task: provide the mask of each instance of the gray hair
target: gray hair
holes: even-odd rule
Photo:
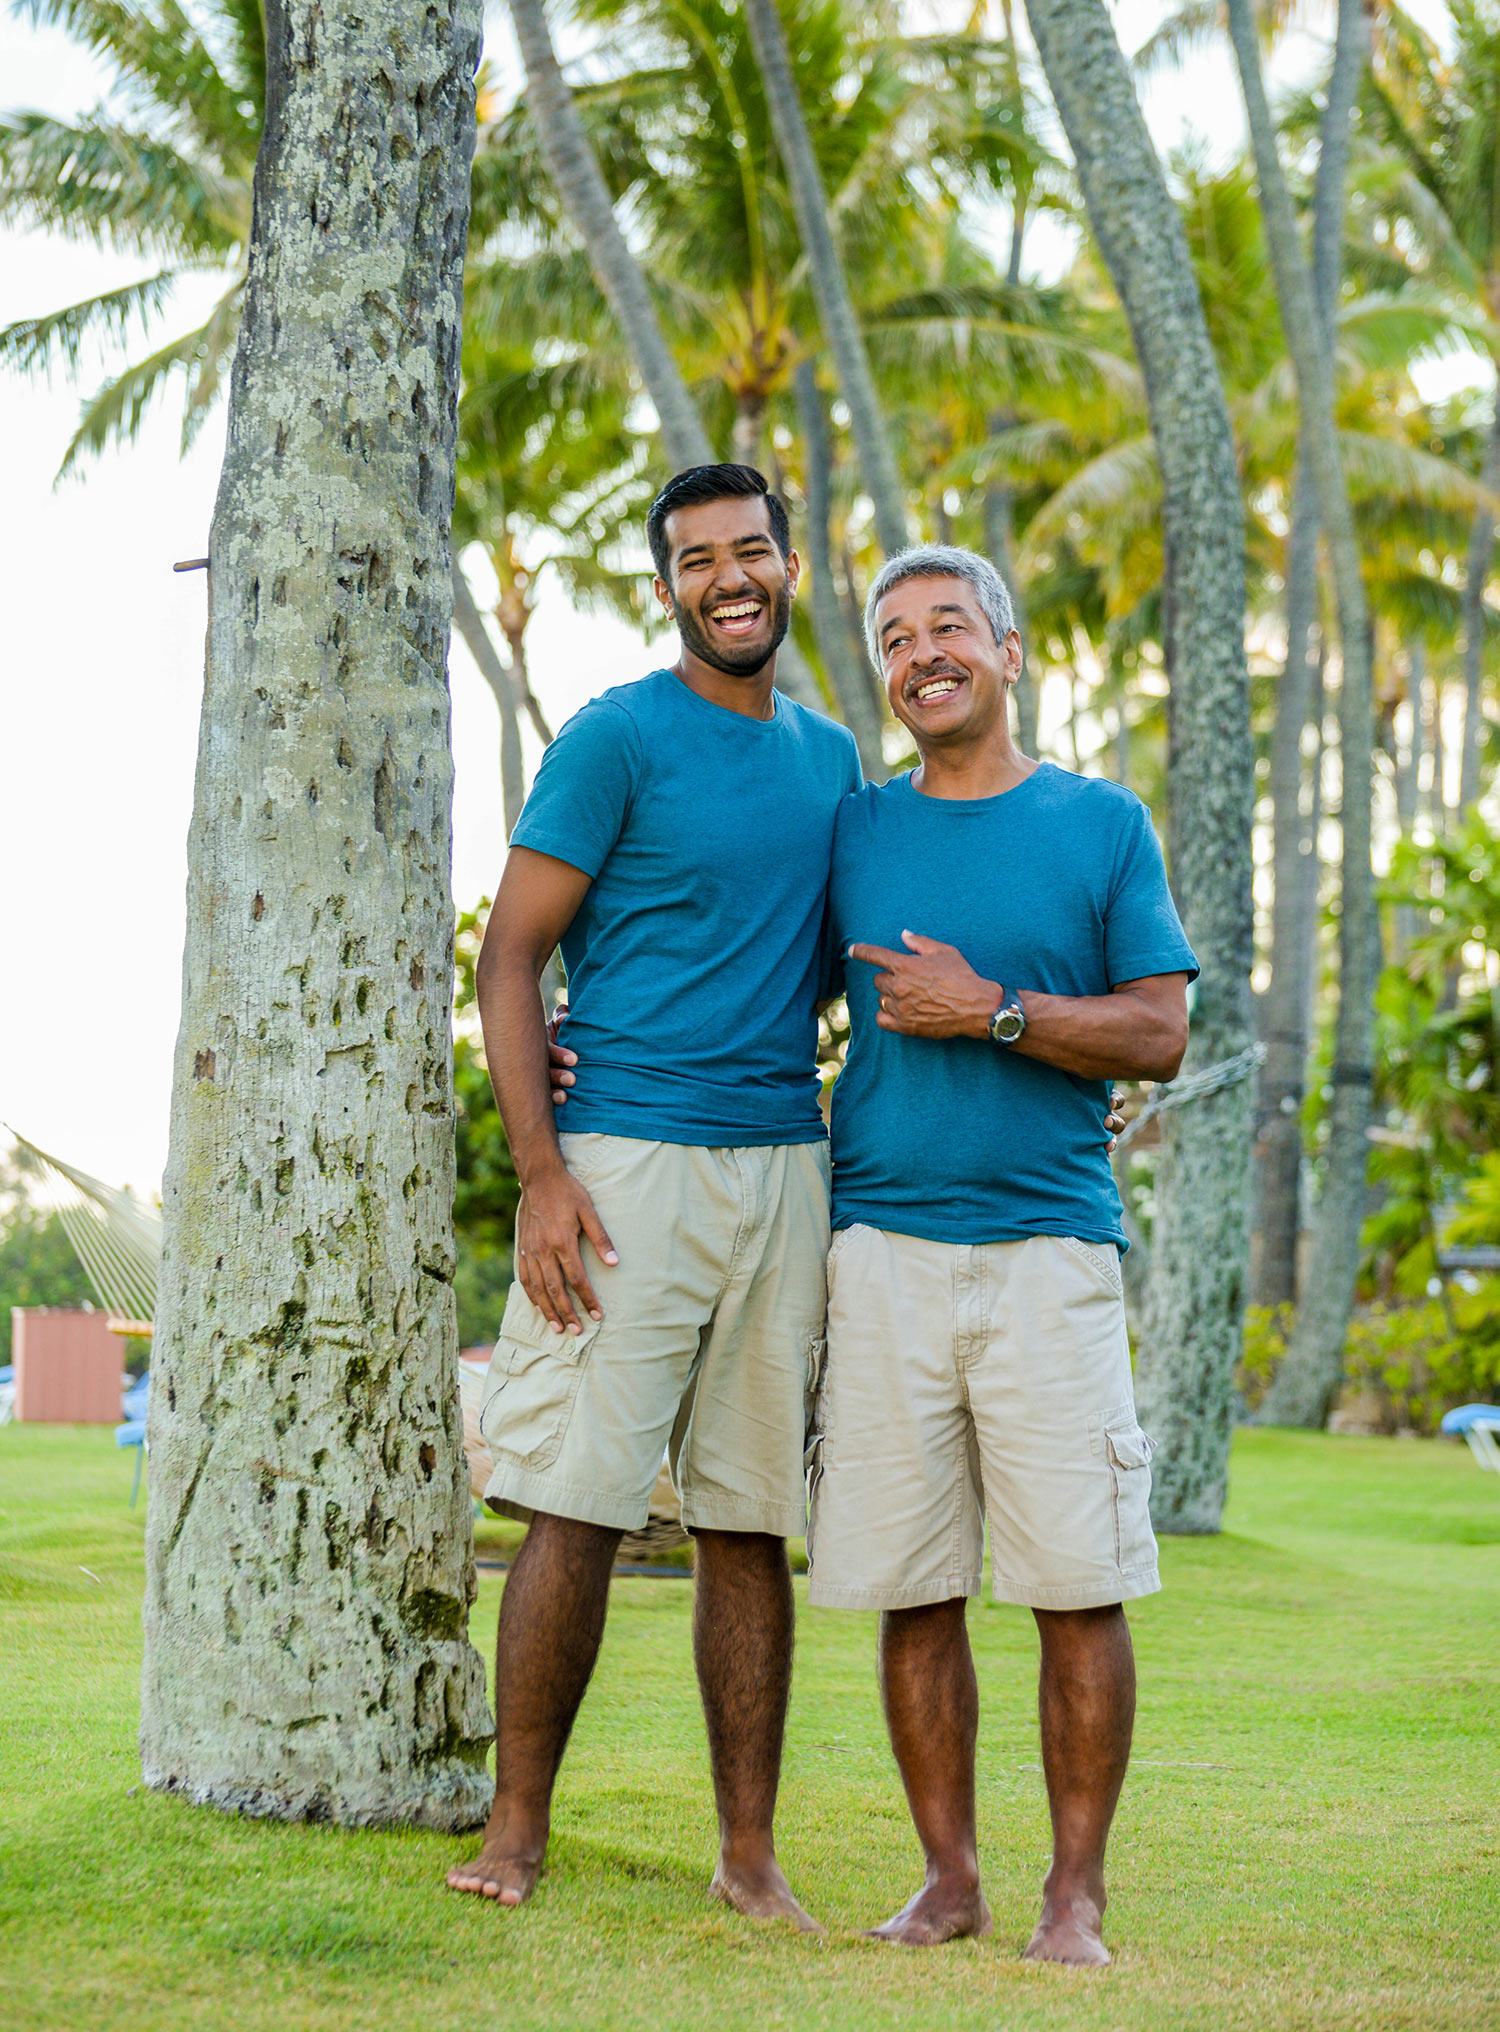
[[[897,586],[914,578],[957,577],[971,585],[998,645],[1015,627],[1013,600],[1003,578],[990,561],[978,553],[952,545],[931,544],[908,547],[889,558],[870,587],[864,610],[864,632],[869,655],[877,671],[882,665],[874,618],[880,601]]]

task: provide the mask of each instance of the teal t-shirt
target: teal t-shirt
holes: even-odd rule
[[[906,775],[849,797],[839,811],[830,892],[830,922],[840,953],[853,941],[901,951],[903,929],[954,945],[978,972],[1005,987],[1079,997],[1107,994],[1118,982],[1198,968],[1174,908],[1148,809],[1127,789],[1043,764],[1010,792],[984,800],[945,800],[922,795]],[[873,966],[846,962],[851,1034],[847,1062],[833,1093],[834,1227],[858,1223],[938,1241],[987,1243],[1052,1233],[1126,1247],[1104,1129],[1110,1083],[1075,1076],[980,1039],[913,1039],[879,1029]]]
[[[848,730],[776,692],[772,720],[753,720],[706,702],[667,670],[598,695],[566,724],[546,752],[511,842],[567,862],[593,879],[562,945],[571,1005],[563,1037],[580,1059],[560,1125],[565,1129],[703,1146],[764,1145],[818,1141],[826,1134],[818,1100],[816,1012],[827,882],[836,811],[861,780],[856,749]]]

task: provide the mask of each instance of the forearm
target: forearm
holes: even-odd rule
[[[1026,1017],[1026,1030],[1010,1050],[1083,1078],[1163,1081],[1175,1078],[1186,1044],[1185,1025],[1144,998],[1124,992],[1092,997],[1069,997],[1023,990],[1014,994]]]
[[[563,1168],[551,1092],[545,1013],[539,982],[545,963],[518,947],[502,948],[491,964],[482,965],[475,985],[491,1082],[513,1160],[524,1189],[534,1178]]]

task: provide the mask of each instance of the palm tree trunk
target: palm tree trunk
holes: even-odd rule
[[[511,672],[501,663],[464,576],[458,557],[453,560],[453,619],[496,702],[501,722],[500,759],[505,838],[508,843],[524,804],[526,791],[516,690]]]
[[[543,0],[508,0],[527,77],[527,95],[542,154],[571,221],[578,232],[657,413],[664,451],[674,468],[713,463],[716,456],[694,402],[668,346],[639,267],[618,224],[604,178],[556,60]],[[777,663],[780,686],[804,704],[823,709],[816,681],[793,642],[785,641]]]
[[[830,481],[833,464],[832,438],[812,362],[804,361],[795,370],[794,383],[806,453],[806,516],[812,568],[811,587],[814,626],[841,714],[855,736],[867,780],[885,781],[886,772],[881,741],[881,725],[864,658],[855,665],[834,583],[830,520]]]
[[[1266,1422],[1322,1425],[1339,1385],[1358,1268],[1366,1189],[1376,935],[1373,879],[1370,859],[1373,731],[1372,634],[1355,529],[1337,443],[1332,356],[1279,156],[1264,87],[1251,0],[1228,0],[1229,27],[1241,76],[1282,323],[1297,382],[1300,416],[1320,522],[1327,542],[1337,600],[1342,666],[1340,692],[1341,832],[1340,990],[1324,1187],[1315,1229],[1308,1284],[1291,1345],[1261,1409]],[[1344,37],[1351,0],[1341,0],[1340,37]]]
[[[840,392],[848,409],[862,476],[872,502],[878,538],[887,556],[906,545],[908,524],[900,476],[876,390],[862,334],[830,226],[826,194],[792,71],[786,36],[776,0],[745,0],[744,13],[766,97],[771,124],[787,179],[822,328],[833,356]]]
[[[1471,528],[1463,602],[1464,657],[1463,662],[1465,688],[1459,802],[1460,815],[1466,812],[1480,794],[1481,735],[1483,726],[1483,687],[1486,614],[1484,595],[1494,550],[1495,522],[1483,507],[1476,512]],[[1500,488],[1500,382],[1497,382],[1495,408],[1487,438],[1481,476],[1482,482],[1492,493]]]
[[[1029,638],[1026,604],[1015,565],[1012,500],[1008,483],[998,479],[986,487],[983,504],[986,549],[1010,591],[1015,620],[1023,648],[1023,666],[1013,690],[1016,711],[1017,739],[1024,754],[1036,754],[1037,726],[1037,706],[1035,681],[1028,663],[1024,660]],[[995,419],[997,428],[1009,419]]]
[[[1409,734],[1404,759],[1398,752],[1396,774],[1396,802],[1399,833],[1402,840],[1411,840],[1417,816],[1418,790],[1424,746],[1424,723],[1422,707],[1424,652],[1420,643],[1414,643],[1408,653],[1408,669],[1405,694],[1409,717]],[[1417,933],[1418,926],[1417,913],[1411,904],[1398,904],[1395,909],[1393,927],[1393,959],[1398,963],[1404,959]]]
[[[1262,1028],[1267,1054],[1261,1077],[1256,1190],[1258,1241],[1254,1297],[1257,1304],[1275,1306],[1295,1300],[1302,1161],[1301,1115],[1309,1041],[1308,929],[1300,914],[1309,904],[1316,909],[1317,883],[1301,879],[1301,863],[1318,845],[1301,811],[1305,775],[1302,748],[1314,687],[1312,632],[1316,617],[1319,524],[1303,427],[1299,432],[1286,570],[1287,651],[1272,739],[1273,895],[1270,984],[1266,992]],[[1341,0],[1334,57],[1320,129],[1319,157],[1314,189],[1313,262],[1314,293],[1331,353],[1342,274],[1342,249],[1351,120],[1367,46],[1358,0]]]
[[[663,335],[645,280],[617,222],[608,188],[556,59],[542,0],[508,0],[527,79],[527,97],[541,153],[571,221],[581,237],[602,290],[609,301],[658,416],[663,446],[671,463],[678,468],[713,462],[715,455],[692,398]]]
[[[146,1783],[230,1811],[367,1826],[406,1823],[454,1830],[484,1817],[490,1797],[484,1665],[466,1639],[475,1580],[455,1363],[448,642],[460,319],[481,12],[470,0],[436,0],[424,15],[394,0],[364,0],[357,11],[269,0],[266,131],[257,163],[247,293],[233,376],[227,450],[212,526],[207,665],[191,835],[182,1019],[176,1052],[152,1389],[141,1746]]]
[[[1104,0],[1030,0],[1031,30],[1073,154],[1093,230],[1126,310],[1145,383],[1163,489],[1165,658],[1171,682],[1169,757],[1170,837],[1174,885],[1189,936],[1201,961],[1188,1070],[1239,1053],[1250,1043],[1252,749],[1244,642],[1244,542],[1242,506],[1230,422],[1182,224],[1156,156]],[[1224,1501],[1247,1267],[1251,1088],[1247,1081],[1164,1117],[1146,1324],[1138,1356],[1137,1387],[1143,1421],[1159,1438],[1152,1514],[1164,1532],[1217,1531]]]

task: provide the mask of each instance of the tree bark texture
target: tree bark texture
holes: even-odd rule
[[[806,453],[806,503],[813,617],[819,643],[842,716],[855,736],[866,780],[885,781],[886,772],[881,741],[881,723],[865,660],[855,663],[834,583],[830,522],[830,486],[833,456],[832,438],[812,362],[804,361],[795,370],[794,383]]]
[[[1332,352],[1301,243],[1264,86],[1251,0],[1228,0],[1228,18],[1246,104],[1267,239],[1283,328],[1297,383],[1302,438],[1336,591],[1341,651],[1340,720],[1341,784],[1340,989],[1323,1191],[1315,1224],[1307,1284],[1292,1342],[1261,1409],[1266,1422],[1322,1425],[1340,1382],[1357,1275],[1366,1192],[1376,940],[1375,903],[1370,855],[1373,772],[1373,637],[1355,527],[1337,442]],[[1340,41],[1358,29],[1368,47],[1368,28],[1361,10],[1341,0]]]
[[[1460,816],[1466,813],[1480,794],[1481,739],[1483,727],[1483,689],[1486,624],[1485,592],[1494,551],[1496,523],[1483,507],[1475,513],[1468,546],[1463,607],[1464,654],[1463,663],[1465,685],[1459,797]],[[1500,363],[1497,363],[1496,405],[1486,443],[1480,480],[1493,493],[1500,489]]]
[[[664,452],[676,469],[713,462],[715,455],[695,405],[665,339],[644,278],[616,219],[610,194],[572,98],[558,66],[542,0],[508,0],[527,79],[527,99],[543,158],[618,322],[658,415]]]
[[[1174,890],[1200,964],[1187,1071],[1239,1052],[1250,1044],[1252,750],[1243,634],[1244,550],[1242,507],[1229,417],[1184,233],[1135,96],[1131,77],[1102,0],[1029,0],[1033,36],[1077,166],[1090,222],[1125,307],[1144,376],[1163,488],[1164,645],[1171,686],[1169,750],[1170,836]],[[1137,1388],[1142,1420],[1159,1440],[1152,1510],[1159,1530],[1208,1533],[1221,1524],[1233,1414],[1232,1372],[1240,1350],[1247,1267],[1252,1088],[1246,1081],[1164,1117],[1146,1324],[1138,1359]]]
[[[182,1022],[177,1046],[151,1403],[142,1751],[148,1785],[256,1815],[456,1829],[483,1817],[490,1797],[484,1669],[466,1634],[474,1584],[468,1479],[461,1442],[454,1303],[449,710],[446,675],[460,318],[481,16],[468,0],[411,8],[269,0],[266,125],[256,172],[248,289],[232,382],[227,451],[212,525],[207,666],[191,833]]]
[[[505,838],[508,843],[524,804],[526,791],[518,706],[513,676],[500,659],[469,588],[457,557],[453,563],[453,620],[495,699],[501,722],[500,759]]]
[[[1316,833],[1301,810],[1306,773],[1302,750],[1315,687],[1313,630],[1317,616],[1319,524],[1303,426],[1300,431],[1287,551],[1285,607],[1287,650],[1272,739],[1273,881],[1271,976],[1263,1012],[1262,1036],[1268,1050],[1261,1077],[1256,1190],[1258,1237],[1254,1301],[1269,1306],[1295,1301],[1301,1216],[1302,1112],[1309,1041],[1309,935],[1303,912],[1317,905],[1317,882],[1305,880],[1304,859],[1317,853]],[[1351,123],[1368,41],[1359,0],[1340,0],[1334,58],[1322,117],[1313,206],[1313,283],[1326,344],[1332,359],[1341,273]]]
[[[822,328],[833,356],[840,392],[848,408],[861,474],[872,502],[878,539],[887,556],[908,544],[909,529],[899,471],[874,382],[863,337],[830,224],[827,197],[793,74],[786,32],[775,0],[745,0],[744,12],[778,150],[786,175]]]

